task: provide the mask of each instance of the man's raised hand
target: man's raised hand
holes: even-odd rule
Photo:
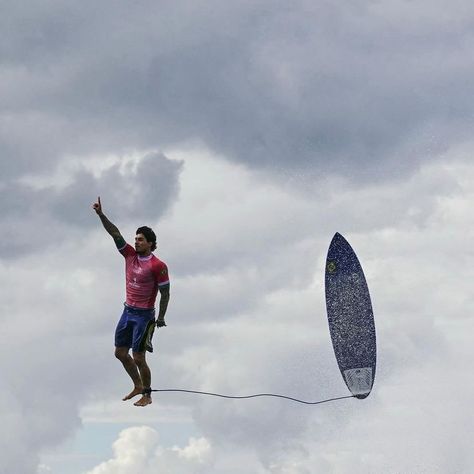
[[[101,204],[100,195],[97,202],[93,204],[93,208],[98,215],[101,215],[102,213],[102,208]]]

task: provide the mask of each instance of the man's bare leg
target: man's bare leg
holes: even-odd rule
[[[133,352],[133,359],[135,364],[138,369],[142,384],[142,392],[143,394],[141,399],[134,403],[135,406],[144,406],[148,405],[152,403],[151,392],[143,393],[143,390],[150,390],[151,386],[151,372],[146,362],[146,352]]]
[[[134,360],[130,355],[128,347],[116,347],[115,351],[115,355],[122,363],[126,371],[132,380],[134,384],[134,389],[127,395],[121,400],[125,401],[131,399],[136,396],[142,394],[144,386],[137,366]]]

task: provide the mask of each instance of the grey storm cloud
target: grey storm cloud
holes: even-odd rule
[[[1,221],[6,232],[17,235],[16,239],[4,240],[0,247],[0,255],[6,258],[15,255],[18,250],[35,251],[54,242],[80,230],[86,232],[97,228],[97,222],[90,207],[100,194],[103,198],[104,213],[113,208],[119,213],[121,221],[133,220],[143,224],[156,222],[172,204],[179,191],[179,175],[182,163],[167,159],[163,154],[149,153],[135,165],[131,163],[113,165],[96,178],[89,170],[81,169],[73,175],[70,184],[60,188],[51,187],[39,190],[25,184],[9,182],[0,187],[0,199]]]
[[[83,171],[76,175],[74,182],[58,194],[54,200],[53,211],[60,220],[80,227],[96,225],[90,218],[90,206],[84,206],[85,202],[92,197],[96,200],[96,195],[103,195],[104,199],[119,210],[122,218],[128,219],[157,220],[173,202],[179,191],[178,181],[181,164],[167,159],[164,155],[157,153],[149,153],[141,160],[135,170],[131,163],[125,165],[125,170],[120,171],[120,164],[113,166],[97,179],[89,172]],[[103,209],[106,213],[107,206]]]
[[[28,8],[3,2],[9,13],[2,18],[2,100],[4,112],[1,121],[2,173],[20,172],[53,163],[65,154],[115,150],[120,152],[135,147],[162,147],[196,139],[229,158],[252,166],[308,170],[318,174],[328,172],[361,177],[376,174],[378,178],[404,173],[467,136],[473,109],[468,93],[474,70],[468,66],[472,57],[473,33],[461,12],[472,9],[467,2],[459,2],[459,13],[451,12],[442,23],[424,10],[420,4],[393,5],[364,2],[332,4],[302,0],[292,3],[262,1],[256,2],[146,2],[139,5],[102,2],[100,8],[91,2],[52,4]],[[440,8],[430,3],[430,10]]]

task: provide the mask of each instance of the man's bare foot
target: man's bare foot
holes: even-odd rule
[[[124,401],[130,400],[131,399],[138,395],[142,394],[143,390],[143,388],[141,387],[135,387],[131,392],[122,399]]]
[[[152,399],[150,395],[148,394],[144,394],[141,399],[134,403],[134,406],[144,407],[152,403]]]

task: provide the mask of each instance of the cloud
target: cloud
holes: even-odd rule
[[[380,184],[362,188],[327,184],[324,201],[319,194],[294,194],[291,189],[267,183],[260,194],[258,176],[231,164],[190,154],[178,177],[182,192],[172,210],[160,219],[161,251],[172,272],[172,299],[167,328],[158,334],[159,357],[150,359],[156,386],[198,389],[234,394],[269,391],[309,399],[324,399],[346,392],[333,356],[325,316],[322,274],[326,249],[333,232],[339,229],[352,243],[364,267],[373,299],[379,347],[379,364],[374,393],[366,403],[326,405],[309,413],[306,408],[272,400],[241,404],[182,396],[158,396],[152,408],[162,413],[189,413],[198,429],[213,447],[216,463],[206,472],[233,472],[222,456],[238,444],[240,452],[229,459],[251,458],[256,472],[311,471],[313,461],[327,466],[327,473],[350,465],[387,467],[394,457],[385,457],[390,445],[380,441],[376,458],[360,458],[352,444],[356,424],[381,417],[401,396],[400,411],[419,405],[416,377],[425,382],[427,411],[442,405],[447,394],[440,388],[450,367],[459,366],[459,353],[465,354],[460,360],[470,360],[470,347],[465,330],[470,306],[469,265],[459,279],[459,249],[468,249],[472,221],[464,211],[471,201],[471,162],[455,156],[447,164],[437,162],[423,167],[412,179],[392,186]],[[5,383],[3,391],[13,425],[10,431],[2,430],[3,442],[10,455],[4,462],[30,473],[36,454],[64,439],[80,427],[79,409],[88,403],[96,403],[112,419],[135,420],[129,406],[112,404],[129,389],[126,376],[112,356],[112,331],[119,314],[123,281],[122,263],[106,233],[99,227],[90,241],[84,241],[82,231],[74,233],[74,238],[32,253],[1,261],[0,283],[3,290],[2,324],[6,354],[13,353],[19,346],[28,348],[29,357],[13,365],[7,358],[1,365]],[[450,425],[461,416],[472,387],[463,382],[464,391],[450,396],[459,401],[459,410],[451,404],[445,423]],[[390,418],[374,428],[359,447],[369,453],[372,439],[383,439],[392,428]],[[414,441],[435,439],[441,445],[447,432],[430,424],[430,431],[417,431]],[[7,448],[13,438],[17,446],[28,446],[32,464],[27,465],[21,450]],[[398,445],[409,467],[417,462],[406,444]],[[400,433],[422,423],[422,418],[404,418]],[[351,452],[339,462],[336,454],[342,444]],[[333,454],[315,459],[313,452],[321,452],[321,446]],[[464,467],[473,462],[463,444]],[[183,161],[184,156],[170,154],[173,163]],[[462,381],[463,368],[456,372],[456,385]],[[194,290],[193,278],[199,278],[200,294]],[[360,218],[355,218],[346,210],[353,206]],[[265,216],[267,227],[259,224],[259,216]],[[433,451],[425,451],[422,459],[427,460]],[[120,208],[109,208],[121,218]],[[441,450],[436,462],[448,453]],[[218,231],[220,218],[226,225]],[[219,292],[227,296],[216,302]],[[249,280],[257,290],[248,289]],[[246,278],[229,278],[241,274]]]
[[[127,428],[121,432],[118,439],[113,444],[114,457],[92,469],[86,474],[126,474],[137,471],[147,474],[156,473],[187,473],[192,472],[197,474],[207,472],[212,465],[212,447],[205,438],[190,438],[188,444],[182,448],[175,446],[171,448],[164,448],[159,445],[158,431],[146,426]]]
[[[96,175],[84,166],[80,166],[62,181],[39,186],[32,178],[25,181],[6,181],[0,189],[0,219],[7,233],[15,234],[16,238],[0,243],[0,255],[4,258],[12,258],[19,252],[32,252],[57,244],[57,239],[64,240],[75,237],[80,230],[85,238],[90,231],[97,228],[97,221],[91,208],[94,201],[101,195],[105,213],[115,207],[120,213],[122,222],[132,220],[139,221],[156,222],[171,208],[179,193],[179,177],[181,163],[169,160],[161,153],[147,153],[137,161],[123,161],[112,165]]]
[[[448,11],[442,1],[333,4],[300,0],[291,5],[261,0],[232,2],[145,1],[139,5],[102,2],[27,4],[3,2],[0,49],[0,222],[3,232],[0,266],[2,344],[7,355],[0,363],[4,382],[0,396],[8,410],[0,437],[3,453],[0,470],[31,474],[42,451],[63,441],[80,426],[79,412],[89,403],[129,421],[136,415],[113,402],[130,387],[121,368],[112,358],[112,332],[121,305],[123,282],[121,260],[89,207],[100,193],[107,213],[127,237],[142,223],[158,226],[159,250],[170,269],[173,284],[168,328],[159,333],[160,359],[152,359],[156,383],[239,393],[261,388],[313,398],[345,391],[333,359],[325,321],[321,274],[327,245],[336,230],[344,234],[354,246],[365,269],[373,299],[380,351],[375,393],[365,404],[340,404],[310,413],[281,404],[222,405],[183,397],[161,398],[159,410],[189,415],[211,445],[215,463],[206,472],[235,473],[235,466],[255,466],[254,472],[312,472],[316,464],[329,473],[369,468],[389,473],[394,464],[411,470],[449,471],[454,456],[460,473],[474,464],[466,442],[470,428],[466,421],[472,387],[464,378],[469,371],[471,322],[472,158],[470,89],[473,3],[459,0]],[[180,470],[181,457],[162,448]],[[156,440],[142,460],[155,456]],[[456,439],[457,451],[452,451],[448,438]],[[372,428],[360,435],[364,421]],[[29,357],[14,358],[20,349]],[[425,408],[413,414],[412,406]]]
[[[468,286],[469,276],[451,281],[459,266],[455,248],[467,249],[472,222],[462,210],[472,197],[468,187],[473,166],[454,158],[448,166],[438,162],[424,166],[412,179],[396,185],[379,184],[361,189],[349,186],[328,187],[324,202],[293,199],[289,188],[285,204],[278,205],[280,189],[267,189],[260,199],[252,193],[253,182],[236,179],[247,191],[239,202],[245,208],[246,198],[251,201],[256,214],[265,215],[268,231],[244,248],[251,256],[246,266],[254,265],[261,292],[252,305],[232,305],[229,312],[198,309],[216,300],[208,297],[190,312],[179,303],[173,318],[178,326],[183,321],[193,326],[193,336],[178,335],[161,347],[166,352],[177,346],[185,348],[180,356],[171,358],[172,369],[163,369],[164,381],[180,381],[176,385],[231,394],[245,394],[266,391],[323,399],[343,392],[344,386],[333,357],[325,322],[322,277],[316,268],[322,269],[331,229],[342,231],[356,249],[367,275],[375,309],[379,349],[379,367],[374,393],[367,402],[341,402],[310,413],[293,406],[271,401],[235,402],[197,401],[194,415],[199,428],[208,439],[256,452],[264,472],[311,472],[315,465],[325,465],[325,472],[345,472],[351,465],[356,473],[368,468],[374,472],[418,469],[441,473],[450,455],[447,449],[425,449],[419,456],[390,431],[399,413],[411,413],[412,407],[424,404],[426,410],[433,410],[448,397],[443,387],[446,382],[446,367],[458,367],[456,381],[464,370],[449,335],[454,326],[466,327],[465,310],[473,305]],[[438,447],[455,432],[455,422],[465,409],[450,405],[446,422],[451,428],[446,432],[439,426],[420,427],[424,414],[413,418],[402,416],[396,424],[400,438],[404,430],[415,430],[410,440],[416,445],[432,439]],[[311,261],[311,271],[299,280],[272,278],[284,253],[286,232],[274,233],[275,224],[293,213],[300,215],[297,227],[299,234],[289,238],[292,259],[283,266],[304,269],[304,256]],[[234,228],[225,226],[227,244],[235,234],[242,244],[255,225],[244,227],[236,220]],[[225,270],[217,273],[211,262],[207,268],[203,258],[200,276],[206,281],[206,271],[225,288]],[[372,432],[365,431],[359,444],[350,449],[364,420],[370,423],[381,420]],[[239,257],[228,251],[218,258],[225,268],[238,268]],[[215,250],[219,234],[211,230],[204,242]],[[404,461],[398,461],[390,453],[390,441],[401,450]],[[459,472],[467,472],[472,460],[465,456]],[[177,300],[186,301],[187,287],[179,287]],[[239,295],[239,282],[226,279]],[[272,237],[280,237],[280,246],[272,247]],[[223,210],[214,215],[225,214],[228,204],[222,201]],[[306,239],[312,244],[307,246],[297,245]],[[357,220],[347,213],[356,210]],[[307,252],[310,247],[317,249],[314,255]],[[347,458],[337,454],[347,449]],[[179,372],[187,369],[189,373],[179,377]],[[466,393],[472,393],[472,387],[465,386]],[[275,211],[265,213],[267,205]],[[383,441],[386,432],[389,443]],[[329,451],[328,455],[313,455]],[[204,175],[201,182],[208,184]],[[229,195],[234,195],[230,184]]]
[[[91,196],[105,194],[104,198],[111,207],[116,205],[125,219],[149,219],[156,221],[173,205],[179,191],[178,179],[181,166],[179,162],[173,162],[160,153],[148,153],[136,163],[131,162],[119,163],[103,172],[96,179],[90,171],[79,171],[74,177],[74,181],[55,196],[53,211],[58,220],[83,228],[86,226],[90,227],[96,224],[90,218],[90,209],[82,204]]]
[[[168,160],[163,155],[151,153],[132,162],[111,165],[97,175],[82,164],[64,180],[51,176],[45,186],[41,177],[3,187],[2,224],[6,237],[1,244],[0,277],[2,284],[3,311],[0,318],[2,326],[2,343],[6,352],[12,354],[19,350],[27,351],[28,356],[14,363],[8,357],[0,364],[4,383],[0,392],[8,409],[8,415],[0,435],[0,443],[5,448],[0,465],[0,471],[30,474],[35,471],[39,452],[63,442],[80,426],[79,407],[88,397],[93,396],[96,377],[114,381],[114,372],[101,371],[112,352],[113,341],[111,337],[123,296],[114,297],[114,292],[124,284],[120,273],[108,273],[109,258],[120,268],[123,262],[91,208],[99,189],[103,192],[105,210],[120,209],[121,220],[125,232],[133,219],[132,233],[138,225],[136,219],[145,219],[153,226],[169,208],[178,194],[179,163]]]
[[[459,360],[448,333],[469,353],[468,345],[455,337],[452,328],[463,324],[465,308],[470,306],[468,281],[450,284],[450,275],[456,272],[457,262],[450,257],[453,247],[466,247],[466,233],[452,233],[453,227],[459,228],[461,214],[446,212],[451,206],[458,208],[469,202],[468,182],[472,167],[460,162],[447,168],[437,163],[423,168],[417,176],[402,187],[375,187],[370,190],[351,189],[339,202],[337,193],[329,196],[331,220],[325,225],[336,228],[348,219],[341,211],[351,202],[357,202],[364,211],[368,205],[381,220],[373,230],[365,222],[353,223],[345,234],[356,250],[366,271],[374,302],[379,346],[379,365],[374,393],[366,402],[348,401],[325,405],[309,413],[307,408],[273,400],[234,402],[179,395],[160,394],[156,401],[158,410],[168,407],[190,407],[198,428],[216,449],[215,472],[233,472],[229,466],[223,469],[221,456],[236,445],[242,451],[231,459],[254,455],[255,472],[311,472],[314,465],[325,465],[327,472],[344,472],[350,464],[355,472],[389,470],[393,464],[408,469],[423,463],[436,471],[448,456],[447,450],[424,450],[417,461],[409,447],[390,434],[399,411],[408,412],[423,401],[427,409],[417,418],[403,417],[397,424],[398,433],[422,424],[423,415],[445,402],[444,376],[450,367],[459,366]],[[345,388],[334,360],[325,322],[322,277],[316,270],[324,268],[325,247],[330,241],[318,236],[317,204],[312,204],[312,225],[297,228],[304,234],[313,234],[316,252],[309,277],[288,285],[275,285],[271,275],[256,259],[257,274],[265,281],[260,298],[241,308],[237,304],[225,315],[215,310],[191,312],[179,302],[197,299],[188,297],[191,288],[180,282],[187,273],[175,275],[173,298],[179,301],[171,309],[168,332],[160,334],[160,358],[154,369],[155,380],[162,386],[201,389],[227,394],[246,394],[264,391],[287,394],[308,399],[321,399],[344,393]],[[208,194],[200,194],[196,188],[190,194],[199,196],[203,207],[217,195],[209,184],[206,172],[212,176],[212,164],[208,161],[205,172],[197,175],[192,166],[185,166],[181,183],[188,190],[188,180],[198,181]],[[181,202],[164,224],[164,241],[172,263],[182,246],[180,238],[171,244],[174,227],[170,224],[181,215]],[[447,435],[441,427],[430,425],[429,431],[416,431],[411,441],[416,445],[431,438],[441,444]],[[254,182],[238,179],[256,207],[279,196],[266,191],[264,200],[251,195]],[[400,464],[389,454],[390,444],[383,441],[385,435],[406,456]],[[357,430],[367,420],[373,429],[353,448]],[[231,268],[240,257],[226,251],[221,258],[224,268]],[[451,404],[444,422],[451,426],[462,414]],[[271,266],[274,260],[250,243],[247,247]],[[393,214],[383,214],[386,204],[394,199],[399,204]],[[434,189],[431,199],[416,201],[416,189],[426,196],[426,189]],[[211,232],[206,244],[212,249],[220,236]],[[415,201],[423,210],[421,221],[417,212],[409,212]],[[293,256],[306,251],[292,243]],[[276,222],[285,214],[285,207],[273,206],[279,210]],[[470,466],[471,460],[466,453],[460,466]],[[460,382],[464,369],[460,366],[454,378]],[[235,179],[237,172],[231,165],[226,172]],[[463,392],[472,394],[472,387],[465,383]],[[227,185],[222,172],[218,186]],[[306,200],[296,209],[304,214]],[[207,278],[205,266],[200,275],[205,282]],[[436,183],[444,175],[444,188]],[[287,204],[292,212],[294,203],[289,199]],[[282,252],[275,252],[274,258],[277,262]],[[211,275],[220,273],[211,265]],[[234,288],[237,282],[230,280],[227,284]],[[269,233],[274,236],[269,218]],[[348,454],[340,457],[341,449]]]
[[[473,12],[469,3],[461,0],[458,7],[442,25],[432,12],[444,11],[443,2],[431,2],[425,10],[421,4],[390,3],[384,6],[362,1],[349,6],[299,0],[290,11],[281,4],[265,1],[228,4],[217,2],[159,2],[145,2],[141,7],[106,3],[90,17],[91,2],[78,6],[51,4],[40,9],[29,8],[26,25],[22,20],[22,9],[12,6],[9,21],[4,30],[2,95],[7,98],[0,128],[3,146],[2,175],[21,174],[28,170],[50,168],[65,156],[114,152],[123,154],[135,149],[164,148],[192,142],[202,143],[223,157],[274,173],[301,170],[318,175],[329,172],[346,176],[355,182],[404,176],[457,142],[467,140],[472,107],[465,99],[473,72],[467,66],[473,38],[464,18]]]

